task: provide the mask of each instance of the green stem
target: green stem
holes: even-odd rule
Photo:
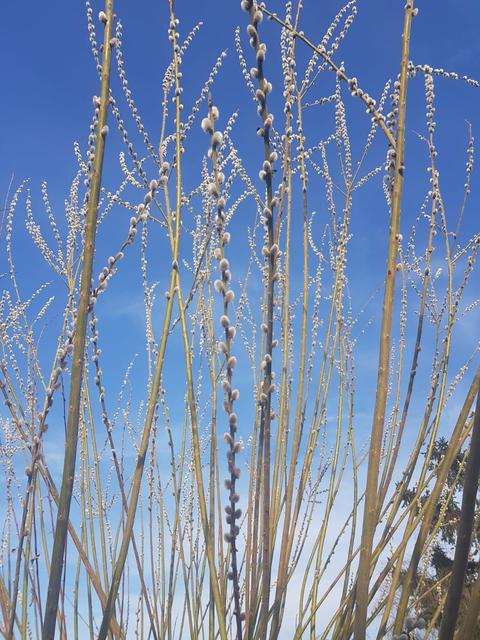
[[[375,404],[369,454],[365,502],[360,554],[356,592],[356,605],[354,627],[354,640],[365,640],[368,603],[368,597],[373,540],[377,523],[378,481],[388,388],[390,348],[394,300],[396,265],[403,185],[405,130],[406,107],[410,35],[413,11],[413,1],[408,0],[405,7],[404,24],[402,43],[397,134],[395,147],[396,153],[395,171],[392,197],[390,229],[389,233],[387,267],[384,295]]]
[[[105,143],[104,127],[106,126],[109,101],[111,50],[110,41],[112,37],[114,15],[113,10],[113,0],[106,0],[105,7],[106,19],[104,33],[103,58],[101,76],[101,92],[98,123],[98,131],[86,222],[83,255],[83,268],[81,278],[78,311],[76,320],[67,427],[67,434],[61,491],[58,507],[44,621],[42,632],[42,640],[49,640],[54,638],[59,595],[64,561],[69,516],[73,487],[76,462],[81,395],[83,376],[87,324],[96,232],[99,197],[101,185]]]

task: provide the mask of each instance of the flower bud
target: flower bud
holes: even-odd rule
[[[206,133],[213,134],[214,131],[212,121],[208,118],[204,118],[201,123],[201,127],[204,132]]]

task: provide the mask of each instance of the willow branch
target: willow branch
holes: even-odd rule
[[[396,141],[386,124],[383,114],[376,110],[369,95],[359,88],[355,78],[347,76],[343,68],[338,67],[329,56],[325,48],[317,46],[306,37],[303,32],[299,32],[289,24],[277,16],[277,14],[268,10],[263,4],[261,6],[262,11],[271,19],[280,25],[318,54],[336,75],[339,79],[347,84],[353,95],[359,98],[364,104],[371,115],[378,123],[392,148],[396,149]]]
[[[356,589],[356,605],[354,627],[354,640],[365,640],[372,547],[377,521],[378,487],[377,487],[384,427],[390,363],[391,332],[393,315],[397,253],[399,241],[400,218],[403,187],[405,130],[407,88],[410,36],[413,11],[413,1],[408,1],[405,7],[404,26],[402,38],[398,118],[396,141],[395,148],[396,152],[390,227],[388,245],[387,271],[386,271],[377,379],[375,404],[370,445],[364,513],[358,574]]]
[[[69,402],[64,464],[60,497],[58,507],[44,621],[42,632],[42,639],[47,640],[54,638],[59,595],[63,570],[70,506],[72,497],[76,460],[85,352],[87,322],[88,318],[99,199],[100,194],[107,127],[107,117],[108,113],[111,57],[111,43],[114,17],[113,10],[113,0],[106,0],[104,13],[100,14],[105,26],[104,31],[103,57],[101,75],[101,92],[98,119],[97,138],[86,221],[83,255],[83,268],[81,278],[77,317],[76,320]]]

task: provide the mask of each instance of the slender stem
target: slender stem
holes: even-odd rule
[[[85,351],[87,320],[89,311],[89,303],[96,232],[99,197],[101,186],[106,134],[105,129],[107,121],[109,98],[111,48],[110,43],[112,35],[114,17],[113,10],[113,0],[106,0],[105,7],[106,19],[105,23],[102,67],[101,74],[101,91],[97,133],[97,138],[86,222],[83,255],[83,268],[81,278],[78,308],[76,321],[68,413],[67,436],[61,489],[58,507],[44,621],[41,638],[48,640],[54,638],[59,595],[63,568],[69,516],[75,471]]]
[[[354,625],[354,640],[365,640],[372,547],[377,521],[377,508],[378,502],[377,487],[386,408],[390,362],[391,331],[393,314],[396,266],[400,224],[400,219],[403,185],[405,129],[408,71],[410,37],[413,8],[413,1],[408,0],[405,6],[400,75],[398,122],[395,148],[396,152],[395,169],[388,248],[387,269],[385,283],[376,394],[368,464],[367,481],[356,594],[356,605]]]
[[[194,395],[193,378],[191,363],[191,354],[188,348],[188,335],[184,303],[179,287],[178,294],[178,300],[186,365],[187,389],[192,435],[192,446],[198,497],[201,519],[205,542],[210,574],[210,584],[217,613],[218,630],[221,640],[227,640],[227,634],[225,613],[220,594],[214,556],[214,541],[210,533],[207,510],[201,460],[201,451],[198,430],[197,409]]]
[[[263,124],[264,168],[266,187],[266,207],[264,211],[267,255],[266,260],[266,318],[265,361],[262,386],[259,437],[259,448],[263,447],[262,481],[261,485],[262,499],[262,559],[261,590],[262,596],[260,608],[259,637],[262,640],[266,639],[268,626],[271,570],[271,545],[270,520],[271,426],[272,414],[271,410],[273,387],[272,365],[274,302],[277,259],[279,254],[271,249],[275,243],[275,231],[273,209],[272,156],[271,152],[270,131],[272,124],[272,118],[267,109],[267,95],[270,89],[264,74],[264,51],[261,47],[257,30],[259,24],[258,19],[257,3],[253,2],[249,9],[251,24],[257,35],[252,40],[257,62],[257,78],[260,95],[256,95],[259,101],[259,113]]]
[[[175,272],[173,268],[170,278],[169,297],[165,314],[162,335],[159,348],[155,373],[150,394],[146,418],[138,453],[132,484],[131,494],[122,542],[115,568],[106,605],[104,609],[103,618],[99,634],[98,640],[105,640],[108,629],[109,620],[113,612],[114,603],[116,599],[121,578],[123,573],[135,517],[141,483],[153,420],[159,392],[162,372],[174,298]]]
[[[294,421],[294,432],[290,465],[285,494],[285,510],[280,552],[280,557],[270,636],[272,639],[277,637],[280,629],[281,617],[281,607],[285,594],[289,561],[288,542],[290,531],[290,520],[299,447],[302,420],[301,416],[304,393],[304,389],[307,337],[308,331],[308,248],[307,189],[303,132],[299,134],[300,146],[300,164],[302,180],[303,241],[303,278],[301,340],[298,390]],[[302,127],[302,108],[301,97],[297,93],[298,121]],[[282,382],[282,394],[286,394],[286,375],[284,371]],[[287,293],[285,313],[289,314]],[[287,324],[284,320],[283,333],[286,334]],[[284,354],[288,352],[287,343],[285,343]]]

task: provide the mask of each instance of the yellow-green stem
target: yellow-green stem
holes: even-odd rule
[[[42,632],[42,640],[49,640],[54,637],[67,534],[68,523],[75,471],[85,350],[87,321],[88,317],[99,199],[101,186],[106,134],[105,129],[108,115],[111,55],[111,44],[114,17],[113,8],[113,0],[106,0],[105,5],[106,21],[104,31],[103,54],[101,77],[101,90],[96,145],[86,221],[83,255],[83,264],[75,331],[67,426],[67,436],[61,489],[57,515],[44,621]]]
[[[391,334],[394,300],[396,265],[399,238],[401,206],[403,189],[405,129],[408,71],[411,26],[413,11],[413,1],[408,0],[405,6],[405,10],[400,71],[399,99],[394,182],[393,187],[386,276],[385,283],[376,392],[367,476],[367,481],[356,592],[354,631],[354,640],[365,640],[372,547],[377,521],[377,507],[378,501],[377,488],[388,388]]]

